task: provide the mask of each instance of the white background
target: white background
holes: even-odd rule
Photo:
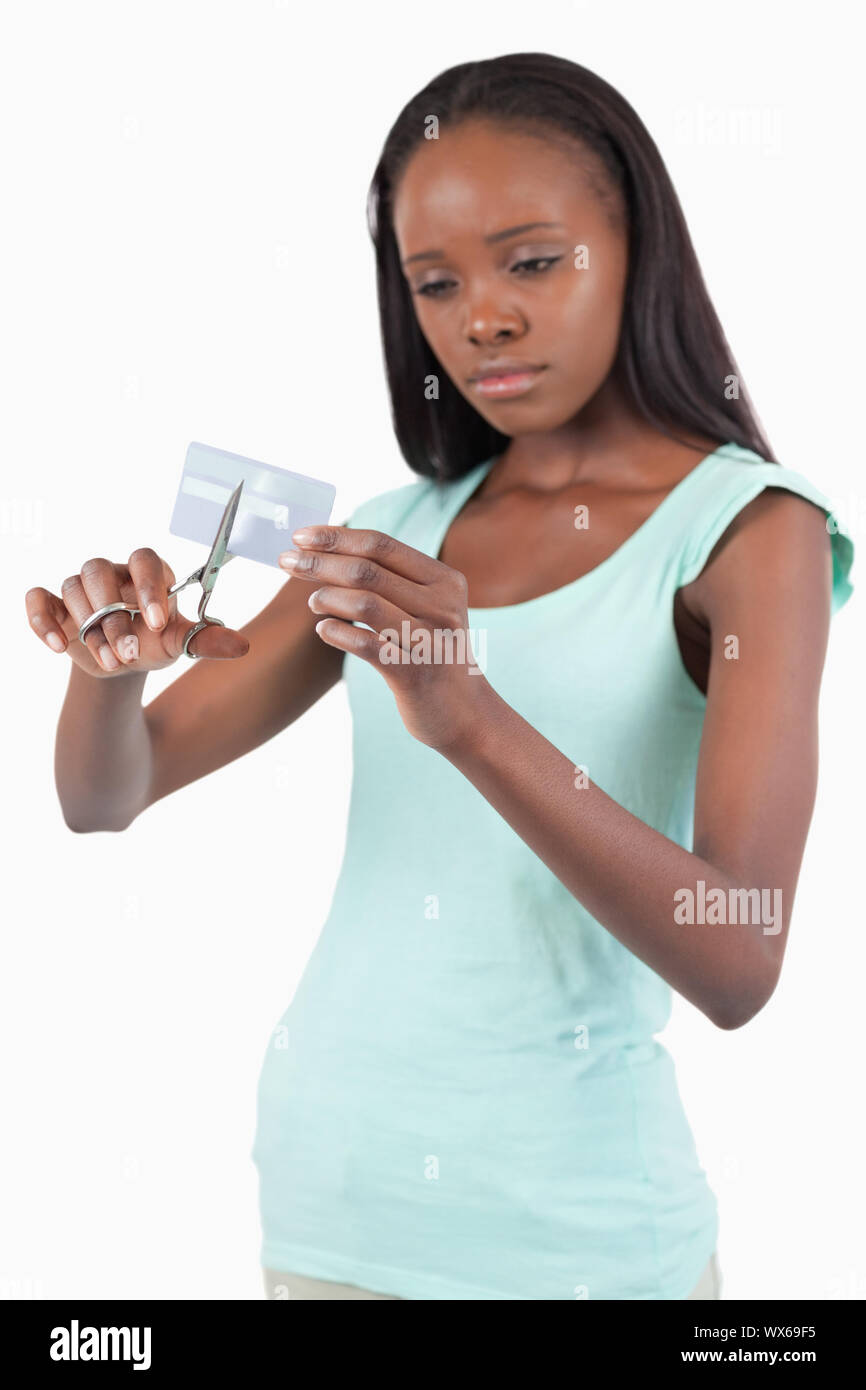
[[[75,835],[64,826],[53,783],[53,739],[69,668],[28,630],[23,593],[37,583],[54,589],[91,554],[123,559],[138,545],[155,545],[181,575],[201,562],[202,550],[167,533],[186,445],[192,438],[335,482],[338,522],[362,499],[413,480],[393,440],[382,364],[364,196],[384,138],[403,103],[436,73],[457,62],[527,49],[559,53],[598,71],[632,102],[660,146],[679,192],[711,294],[779,461],[808,475],[834,502],[861,546],[866,538],[861,420],[862,224],[853,207],[862,140],[859,56],[845,4],[576,4],[298,5],[262,0],[3,5],[0,63],[2,126],[2,362],[3,898],[0,1297],[261,1298],[256,1174],[250,1157],[258,1066],[324,920],[341,857],[350,775],[350,728],[342,684],[295,726],[247,757],[152,807],[124,834]],[[782,981],[769,1006],[746,1028],[725,1034],[680,998],[666,1034],[701,1158],[720,1203],[724,1298],[866,1297],[862,1187],[862,604],[859,594],[834,621],[823,695],[821,782]],[[276,571],[241,561],[220,580],[218,613],[233,626],[245,624],[284,581]],[[146,702],[185,670],[183,664],[149,679]]]

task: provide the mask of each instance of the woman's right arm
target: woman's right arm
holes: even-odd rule
[[[137,666],[165,666],[169,660],[150,660],[148,654],[161,635],[147,630],[142,618],[115,614],[117,632],[109,641],[116,652],[129,632],[140,634],[140,658],[106,673],[95,656],[101,637],[91,646],[91,633],[83,649],[76,639],[84,601],[66,580],[63,601],[43,590],[29,590],[26,601],[32,627],[45,640],[60,629],[67,647],[77,644],[56,736],[55,780],[66,825],[76,832],[124,830],[153,802],[229,763],[274,736],[300,716],[340,678],[344,653],[321,641],[314,629],[319,617],[308,608],[309,586],[289,578],[262,612],[238,633],[216,628],[194,638],[194,651],[209,645],[215,657],[233,655],[234,659],[200,659],[147,706],[141,704],[146,676]],[[176,655],[184,633],[194,620],[175,613],[164,628],[165,644]],[[174,580],[166,565],[164,582],[150,563],[151,595],[165,603],[166,587]],[[119,589],[124,601],[136,601],[127,596],[132,579]],[[87,613],[102,604],[86,602]]]

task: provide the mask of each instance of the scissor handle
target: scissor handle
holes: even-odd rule
[[[104,606],[89,616],[79,628],[78,639],[82,644],[88,631],[110,613],[124,611],[133,616],[140,614],[142,610],[137,606],[120,602]],[[221,620],[207,617],[204,611],[214,587],[213,581],[207,590],[203,590],[198,611],[199,623],[185,636],[184,653],[192,658],[196,655],[187,651],[188,643],[195,634],[209,624],[226,626]],[[200,583],[207,566],[207,561],[185,579],[178,581],[167,590],[169,598],[194,583]],[[226,554],[223,562],[223,566],[236,557],[232,554]]]
[[[139,607],[119,602],[104,606],[89,616],[80,627],[78,635],[79,641],[83,643],[88,631],[95,626],[106,616],[114,612],[125,611],[132,616],[142,613]],[[208,616],[202,616],[198,622],[190,628],[185,637],[183,647],[183,653],[192,659],[197,659],[196,654],[188,650],[189,644],[194,636],[208,626],[213,625],[226,626],[221,620]],[[186,580],[169,590],[169,595],[186,586],[192,580]]]
[[[95,626],[106,616],[114,612],[124,611],[133,616],[141,612],[140,608],[121,602],[117,602],[103,607],[97,610],[86,619],[79,628],[78,640],[83,643],[88,631]]]
[[[192,659],[199,659],[196,653],[193,653],[188,650],[189,644],[195,635],[210,625],[226,626],[221,620],[206,616],[189,630],[184,638],[183,653]]]

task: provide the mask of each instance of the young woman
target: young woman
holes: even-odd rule
[[[388,136],[370,193],[384,344],[397,440],[417,480],[365,501],[345,523],[296,534],[285,564],[294,579],[241,634],[217,628],[195,637],[194,655],[244,660],[200,663],[143,709],[145,672],[177,658],[190,624],[166,598],[173,574],[152,550],[135,551],[126,566],[93,559],[54,596],[41,588],[27,594],[32,626],[74,661],[58,737],[58,789],[67,823],[77,830],[123,828],[156,800],[255,747],[297,718],[343,674],[354,719],[354,775],[346,851],[330,913],[292,1003],[276,1027],[262,1065],[253,1156],[260,1175],[266,1286],[272,1297],[431,1299],[678,1299],[719,1297],[718,1212],[681,1105],[672,1059],[659,1042],[675,988],[723,1030],[744,1026],[769,1000],[779,977],[816,785],[818,695],[831,614],[847,600],[853,548],[815,485],[773,461],[705,289],[684,220],[660,154],[632,108],[599,77],[561,58],[526,53],[449,69],[408,103]],[[76,629],[95,608],[129,595],[149,621],[114,614],[82,648]]]

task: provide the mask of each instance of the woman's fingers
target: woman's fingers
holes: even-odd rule
[[[317,584],[344,584],[348,587],[378,592],[406,612],[417,612],[423,603],[424,583],[409,579],[389,567],[384,544],[377,549],[377,556],[359,554],[356,549],[331,549],[327,551],[308,549],[285,552],[280,557],[280,566],[293,577]],[[343,533],[349,536],[375,534],[347,531]],[[442,576],[446,569],[440,565],[436,574]],[[392,538],[381,536],[384,543]]]
[[[98,609],[111,604],[125,602],[121,594],[121,578],[116,565],[102,557],[85,560],[79,574],[67,578],[61,587],[61,594],[68,610],[79,626]],[[122,664],[131,664],[138,659],[139,651],[138,638],[135,634],[131,615],[122,611],[107,615],[85,635],[85,644],[104,670],[115,670]]]
[[[316,551],[338,554],[372,562],[376,566],[418,585],[435,584],[446,568],[441,562],[386,533],[376,530],[339,526],[317,525],[302,528],[292,535],[299,552]],[[322,579],[331,577],[327,571],[323,570]]]
[[[77,630],[88,616],[92,615],[95,607],[89,602],[80,573],[66,577],[61,585],[61,597],[77,634]],[[86,635],[83,643],[95,663],[100,669],[108,671],[117,669],[122,663],[112,650],[102,629],[101,624],[96,624]]]
[[[66,651],[69,641],[62,625],[68,620],[68,614],[64,604],[59,597],[43,587],[38,586],[28,590],[25,596],[25,608],[31,629],[42,639],[51,650],[58,652]]]
[[[313,613],[323,617],[334,616],[346,621],[363,623],[375,631],[391,630],[398,633],[398,645],[402,636],[402,623],[407,620],[407,613],[378,595],[368,590],[344,588],[333,585],[326,585],[313,591],[308,600],[308,605]]]
[[[159,632],[164,628],[169,616],[168,590],[170,582],[167,567],[157,553],[150,547],[140,547],[130,555],[128,563],[129,576],[136,593],[136,605],[140,608],[143,619],[152,632]]]
[[[25,605],[31,628],[53,651],[68,651],[72,660],[91,674],[141,672],[164,668],[182,654],[184,641],[198,621],[178,613],[175,597],[169,591],[175,579],[171,569],[152,548],[142,547],[131,553],[127,566],[96,556],[83,564],[80,572],[63,580],[60,597],[43,587],[34,587],[25,594]],[[249,640],[236,631],[212,621],[190,641],[189,653],[194,656],[228,660],[244,656],[249,650]],[[100,609],[113,604],[126,604],[139,610],[134,615],[121,609],[106,615],[86,633],[83,644],[77,640],[81,625]]]
[[[188,650],[194,658],[223,659],[233,659],[244,656],[249,650],[249,640],[239,632],[215,623],[211,623],[193,637]],[[162,634],[163,645],[172,658],[177,657],[183,652],[183,645],[187,635],[198,622],[175,611],[171,616]]]

